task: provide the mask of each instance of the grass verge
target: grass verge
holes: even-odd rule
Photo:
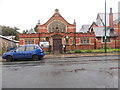
[[[72,53],[104,53],[104,49],[96,49],[92,50],[80,50],[68,51],[67,53],[71,54]],[[107,52],[120,52],[120,49],[107,49]]]

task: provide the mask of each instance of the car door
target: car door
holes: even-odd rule
[[[35,51],[35,47],[33,46],[26,46],[25,53],[24,51],[25,58],[32,58],[32,54],[33,55]]]
[[[25,46],[20,46],[22,47],[18,47],[15,51],[13,55],[15,59],[20,59],[24,58]]]

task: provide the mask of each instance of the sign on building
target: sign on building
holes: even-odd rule
[[[49,42],[45,41],[40,41],[40,46],[44,48],[49,48]]]

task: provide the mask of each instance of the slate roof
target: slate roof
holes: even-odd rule
[[[96,23],[98,26],[103,26],[103,23],[105,23],[105,13],[98,13],[98,15],[97,15]],[[117,20],[118,19],[118,13],[113,13],[113,21]],[[109,13],[106,14],[106,25],[109,26]],[[100,20],[100,19],[102,19]],[[101,21],[101,20],[103,20]]]
[[[120,18],[119,18],[115,20],[114,19],[113,24],[118,24],[120,22]]]
[[[6,39],[7,40],[12,41],[16,43],[19,43],[19,41],[15,40],[13,40],[7,36],[8,37],[0,35],[0,38]]]
[[[94,27],[93,30],[95,33],[96,37],[103,37],[105,34],[105,28],[103,27]],[[110,33],[110,28],[107,27],[106,32],[106,36],[111,37],[112,36],[116,36],[116,33],[113,31],[114,32]]]
[[[80,28],[79,32],[87,33],[88,30],[91,25],[83,25],[81,29]]]
[[[35,34],[36,33],[32,28],[26,33],[29,34]]]

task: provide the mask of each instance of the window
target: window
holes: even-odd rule
[[[69,39],[66,39],[66,45],[69,45]]]
[[[28,40],[30,39],[26,40],[25,41],[26,46],[28,44],[34,44],[34,39],[32,39]]]
[[[89,38],[85,38],[87,37],[83,38],[80,38],[81,45],[82,44],[89,44]]]
[[[33,47],[36,49],[40,49],[40,47],[38,46]]]
[[[50,38],[46,37],[46,41],[49,41],[49,39]]]
[[[27,46],[26,49],[26,51],[30,51],[35,49],[35,47],[33,46]]]
[[[28,43],[28,41],[25,41],[26,46]]]
[[[60,21],[58,20],[53,21],[52,23],[50,23],[48,27],[48,31],[49,33],[54,32],[65,32],[66,30],[66,25]]]
[[[106,40],[106,42],[110,42],[110,37],[107,37]],[[103,42],[105,42],[105,37],[103,37]]]
[[[74,36],[73,41],[73,45],[76,45],[76,38]]]
[[[97,40],[101,40],[101,37],[98,37]]]
[[[23,46],[18,48],[17,47],[16,52],[21,52],[25,51],[25,46]]]

